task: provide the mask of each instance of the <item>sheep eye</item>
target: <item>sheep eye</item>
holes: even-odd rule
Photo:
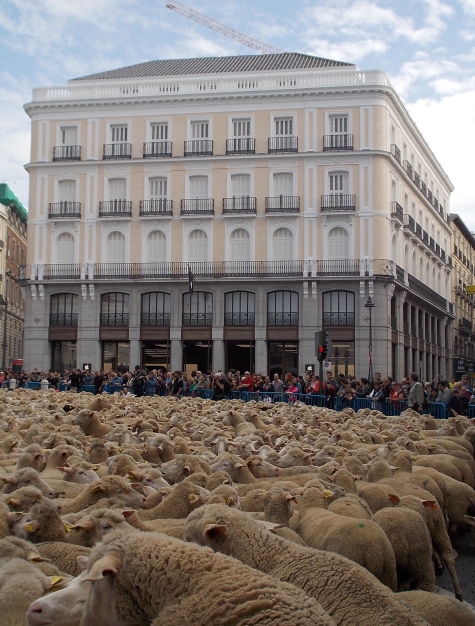
[[[103,530],[106,530],[111,529],[111,526],[108,524],[106,523],[102,525]]]

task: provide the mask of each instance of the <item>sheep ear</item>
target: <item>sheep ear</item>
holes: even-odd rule
[[[207,538],[212,539],[218,537],[223,537],[227,535],[227,529],[226,525],[210,524],[205,527],[205,531],[204,533]]]
[[[51,560],[36,553],[32,551],[26,555],[26,560],[33,563],[40,562],[51,562]]]
[[[256,520],[260,525],[264,526],[267,530],[272,531],[278,528],[282,528],[286,525],[282,524],[279,524],[270,522],[263,520]]]
[[[142,490],[146,497],[147,496],[148,496],[154,493],[155,493],[155,491],[152,487],[146,486],[142,486]]]
[[[102,485],[97,485],[91,490],[96,493],[103,492],[103,489]]]
[[[36,520],[32,520],[26,524],[25,525],[25,529],[28,533],[32,533],[39,529],[40,525],[38,521]]]
[[[127,519],[134,515],[137,512],[133,509],[122,510],[122,514],[125,519]]]
[[[84,518],[74,525],[71,525],[67,523],[64,524],[65,526],[66,531],[69,532],[72,530],[85,530],[91,532],[94,528],[94,522],[89,518]]]
[[[116,556],[112,554],[108,554],[94,563],[86,576],[83,580],[94,582],[102,579],[107,576],[116,576],[122,565],[121,560]]]
[[[254,455],[258,455],[258,451],[256,450],[251,450],[250,452],[251,456]]]
[[[88,557],[83,555],[81,555],[76,557],[76,560],[81,570],[85,570],[87,568],[88,562]]]
[[[400,499],[397,495],[393,494],[389,494],[389,497],[388,495],[390,502],[392,502],[394,504],[399,504],[400,500]]]
[[[17,484],[18,481],[17,481],[16,477],[12,476],[10,476],[3,479],[4,483],[8,483],[13,485]]]
[[[429,508],[432,510],[436,510],[437,509],[437,505],[435,501],[426,500],[422,500],[422,503],[424,507]]]
[[[198,501],[199,500],[199,496],[195,494],[189,494],[188,498],[190,503],[194,503]]]
[[[22,518],[25,513],[23,512],[8,512],[6,516],[8,525],[18,521]]]
[[[234,465],[234,469],[237,469],[235,470],[242,468],[247,466],[244,463],[240,462],[236,462]]]
[[[20,500],[15,499],[14,497],[11,497],[6,500],[6,502],[7,504],[15,508],[19,506],[20,506]]]
[[[247,467],[248,466],[251,466],[253,464],[253,460],[252,458],[248,458],[246,462]]]
[[[287,501],[292,501],[297,502],[297,500],[296,495],[292,493],[289,493],[285,495]]]

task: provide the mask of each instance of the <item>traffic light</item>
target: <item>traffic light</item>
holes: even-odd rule
[[[327,360],[328,357],[331,350],[331,338],[329,333],[325,331],[320,331],[317,333],[315,333],[315,343],[316,355],[319,362],[323,362]]]
[[[327,345],[325,344],[319,344],[317,358],[319,362],[325,361],[327,356]]]

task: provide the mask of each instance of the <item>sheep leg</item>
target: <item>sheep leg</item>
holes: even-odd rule
[[[444,563],[451,576],[453,584],[455,596],[457,600],[463,601],[462,592],[459,582],[455,566],[453,551],[443,551],[441,555]]]
[[[439,554],[437,552],[433,547],[432,556],[436,573],[436,575],[440,575],[443,571],[443,564]]]

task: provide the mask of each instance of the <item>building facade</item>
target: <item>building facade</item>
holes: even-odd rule
[[[354,65],[298,54],[285,54],[156,61],[72,80],[64,87],[36,89],[25,108],[32,121],[28,262],[24,274],[28,303],[25,366],[60,369],[73,365],[123,369],[138,364],[176,369],[250,369],[262,372],[304,371],[306,365],[316,366],[315,333],[323,328],[332,334],[331,370],[362,376],[369,371],[369,309],[363,306],[372,297],[373,369],[397,376],[414,369],[426,377],[448,371],[452,354],[452,324],[449,204],[452,185],[382,71],[362,72]],[[194,293],[189,292],[189,269],[195,278]]]
[[[20,277],[21,269],[26,264],[27,232],[27,223],[28,215],[26,210],[6,184],[2,183],[0,187],[0,268],[2,281],[1,288],[2,301],[0,308],[0,334],[2,346],[0,355],[2,368],[12,367],[13,361],[22,359],[25,303]]]
[[[467,287],[475,286],[475,236],[467,227],[458,214],[451,214],[451,227],[453,232],[452,241],[452,254],[453,264],[452,281],[453,295],[452,299],[455,307],[454,346],[454,356],[453,375],[458,379],[465,373],[472,377],[475,373],[475,347],[474,318],[474,308],[475,304],[474,295],[467,292]]]

